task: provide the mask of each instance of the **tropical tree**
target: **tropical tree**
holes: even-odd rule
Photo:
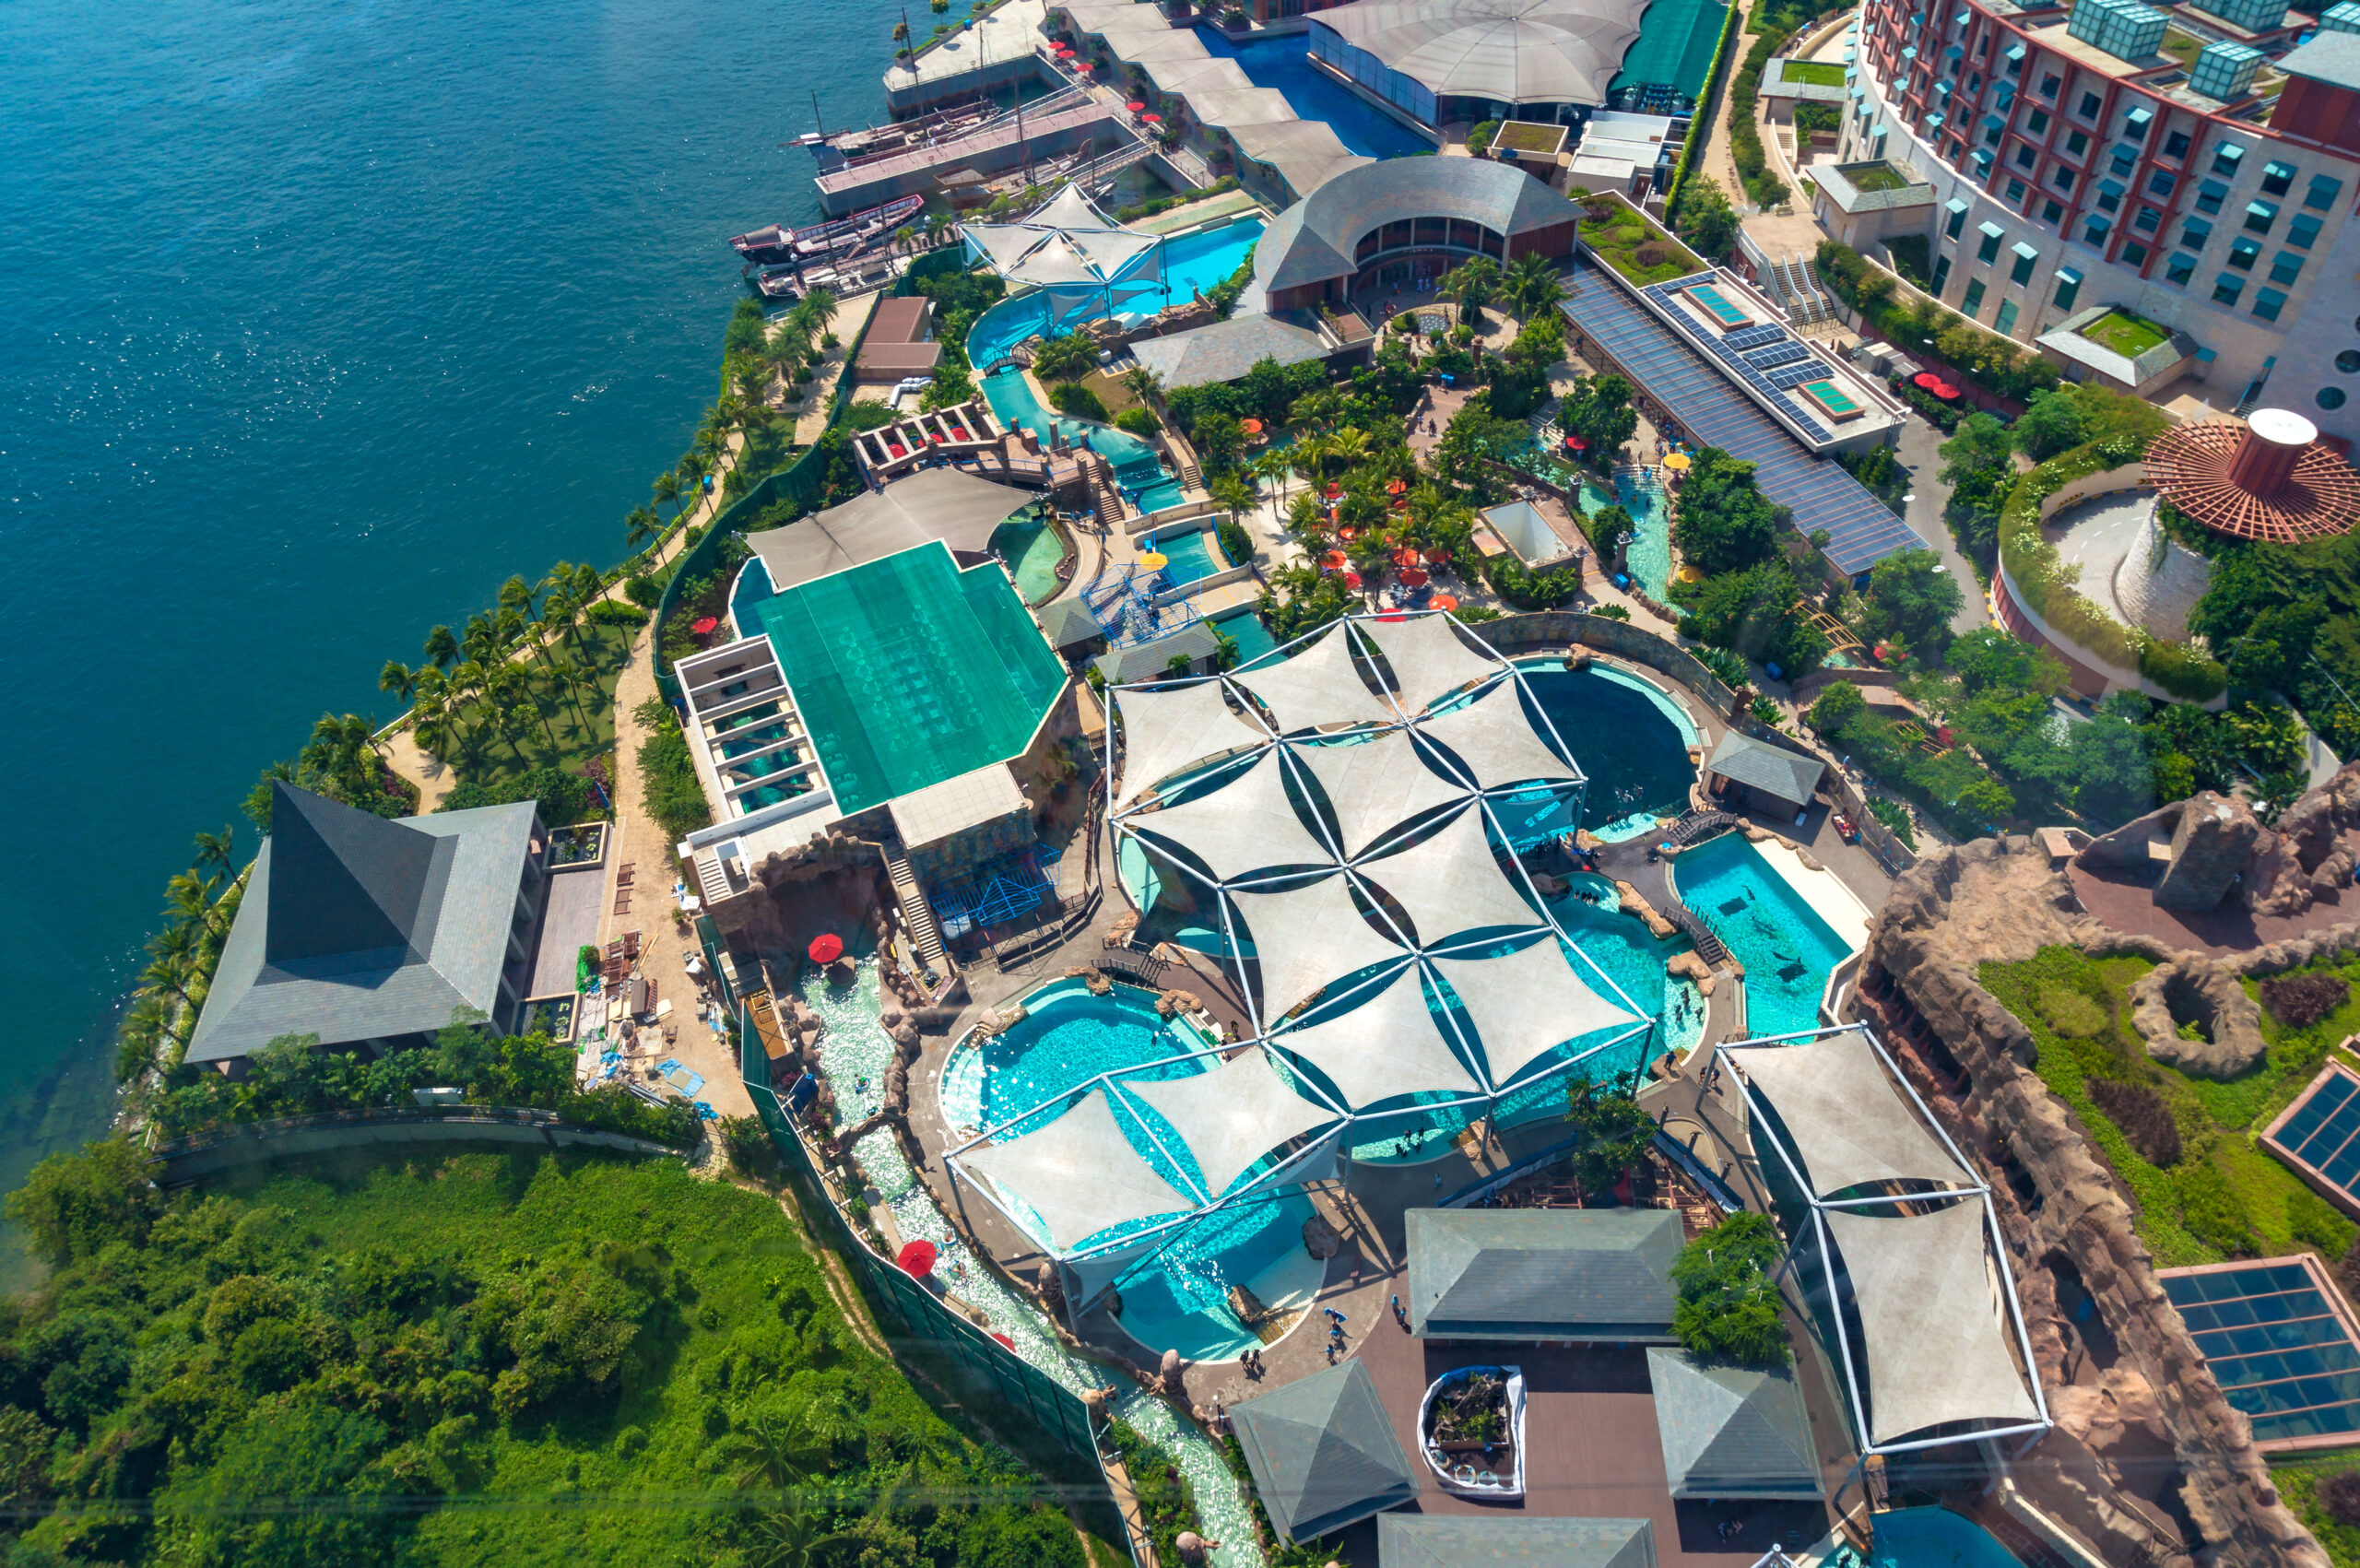
[[[417,686],[417,674],[398,660],[388,659],[380,672],[379,688],[407,704]]]
[[[1032,369],[1044,382],[1077,382],[1091,373],[1097,366],[1099,348],[1096,341],[1084,333],[1077,331],[1048,337],[1035,352]]]
[[[519,574],[513,574],[499,590],[498,602],[502,608],[517,610],[523,618],[528,619],[532,616],[535,600],[534,588]]]
[[[1238,473],[1233,471],[1217,476],[1210,480],[1208,489],[1211,499],[1229,512],[1233,520],[1241,522],[1245,513],[1255,509],[1259,499],[1253,485]]]
[[[1484,306],[1496,297],[1500,283],[1499,268],[1489,258],[1478,256],[1461,264],[1444,275],[1437,289],[1438,296],[1457,305],[1462,320],[1480,329]]]
[[[424,655],[430,665],[439,669],[446,668],[459,657],[460,651],[458,643],[450,627],[438,624],[431,629],[424,642]]]
[[[668,504],[674,506],[676,519],[684,506],[684,489],[679,474],[672,469],[658,474],[652,484],[653,498],[657,505]]]
[[[626,548],[634,556],[659,539],[662,530],[659,519],[651,507],[641,504],[626,515]]]
[[[925,238],[929,248],[937,246],[941,242],[942,235],[950,228],[952,220],[945,213],[932,212],[926,216],[924,226]]]
[[[225,877],[235,875],[233,825],[226,825],[218,835],[201,831],[195,834],[196,868],[201,870],[209,866],[216,868]]]
[[[1528,321],[1555,305],[1564,296],[1564,285],[1552,263],[1538,253],[1528,253],[1513,261],[1501,282],[1501,295],[1520,320]]]
[[[823,287],[811,289],[799,303],[806,310],[822,336],[830,329],[840,312],[840,302],[832,292]]]
[[[500,651],[498,633],[490,619],[478,613],[469,618],[460,642],[468,661],[483,666],[492,662]]]
[[[1161,377],[1153,369],[1142,363],[1136,363],[1121,376],[1121,383],[1142,407],[1150,406],[1162,392]]]
[[[1278,487],[1278,501],[1282,506],[1286,499],[1286,482],[1292,470],[1292,459],[1284,450],[1267,449],[1256,455],[1247,469],[1257,482],[1266,483],[1275,481]]]

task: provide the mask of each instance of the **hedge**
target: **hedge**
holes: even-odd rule
[[[1693,166],[1708,137],[1711,110],[1741,10],[1733,0],[1725,12],[1724,22],[1688,138],[1667,191],[1666,214],[1677,211],[1677,203]]]
[[[1924,302],[1932,317],[1930,335],[1918,320],[1919,305],[1905,303],[1895,297],[1895,279],[1878,270],[1858,251],[1829,239],[1819,243],[1814,255],[1815,269],[1831,292],[1861,316],[1865,324],[1891,342],[1915,344],[1931,335],[1937,355],[1965,378],[1993,396],[2022,403],[2034,392],[2055,388],[2060,380],[2056,367],[2038,354],[1981,328],[1929,298]]]
[[[2136,669],[2145,678],[2184,701],[2203,703],[2222,694],[2228,681],[2225,668],[2183,643],[2164,640],[2116,619],[2077,589],[2077,573],[2041,536],[2041,503],[2076,479],[2121,466],[2144,453],[2146,438],[2118,436],[2078,447],[2036,467],[2020,480],[2002,508],[1998,533],[2000,563],[2026,607],[2060,636],[2118,667]]]

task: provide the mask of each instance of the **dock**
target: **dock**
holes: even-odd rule
[[[1028,105],[1021,117],[1007,114],[972,132],[919,147],[852,163],[816,177],[822,213],[831,218],[844,216],[908,195],[927,193],[938,185],[938,173],[964,170],[988,176],[1020,168],[1028,157],[1041,161],[1088,147],[1111,147],[1137,140],[1120,109],[1077,93],[1058,96],[1045,114]]]

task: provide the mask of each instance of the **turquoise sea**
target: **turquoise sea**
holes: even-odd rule
[[[742,285],[726,236],[775,218],[817,217],[808,153],[775,145],[812,127],[811,88],[834,125],[880,118],[894,0],[163,0],[136,8],[20,0],[0,8],[0,599],[15,715],[7,735],[0,934],[11,1005],[0,1044],[0,1187],[13,1186],[35,1157],[101,1128],[111,1099],[110,1028],[169,875],[186,867],[192,833],[237,820],[242,853],[254,841],[237,807],[263,765],[293,752],[324,710],[393,715],[374,679],[387,656],[415,661],[424,630],[487,607],[506,574],[622,554],[620,518],[684,447],[714,386],[720,331]]]

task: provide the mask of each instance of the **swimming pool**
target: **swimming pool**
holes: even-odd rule
[[[941,1091],[943,1114],[952,1126],[979,1132],[1106,1072],[1155,1064],[1126,1079],[1142,1081],[1189,1077],[1207,1069],[1204,1063],[1178,1059],[1209,1044],[1186,1020],[1166,1020],[1156,1012],[1154,994],[1117,984],[1105,996],[1094,996],[1080,978],[1055,983],[1023,998],[1027,1017],[992,1040],[962,1043],[945,1062]],[[1161,1157],[1144,1137],[1133,1140],[1152,1162]],[[1044,1124],[1063,1113],[1063,1104],[1052,1104],[1037,1120]]]
[[[1265,226],[1261,218],[1254,218],[1171,239],[1162,244],[1163,282],[1161,290],[1134,295],[1123,303],[1124,313],[1151,315],[1171,304],[1185,303],[1227,280],[1251,255]],[[1029,336],[1052,333],[1049,296],[1044,290],[1035,289],[998,301],[974,323],[965,344],[969,360],[979,371],[988,370]],[[1094,308],[1069,316],[1057,330],[1073,330],[1109,312]]]
[[[1228,569],[1229,563],[1222,558],[1210,530],[1190,527],[1163,536],[1160,541],[1152,537],[1143,540],[1142,547],[1159,549],[1168,558],[1165,570],[1176,585],[1191,583]]]
[[[1239,1204],[1199,1221],[1157,1256],[1117,1281],[1122,1309],[1115,1318],[1126,1333],[1156,1354],[1172,1348],[1189,1361],[1231,1361],[1264,1342],[1228,1308],[1228,1291],[1242,1285],[1266,1308],[1282,1311],[1308,1308],[1324,1281],[1325,1267],[1308,1255],[1302,1243],[1303,1225],[1317,1211],[1299,1189]]]
[[[1167,481],[1161,458],[1152,447],[1139,438],[1112,427],[1060,416],[1043,407],[1022,372],[1013,367],[984,377],[982,384],[988,406],[1004,425],[1027,430],[1046,445],[1060,434],[1068,443],[1085,442],[1108,459],[1121,489],[1137,496],[1158,493],[1157,488],[1169,483],[1174,490],[1173,499],[1157,504],[1175,504],[1179,497],[1177,480]]]
[[[1274,651],[1277,643],[1254,609],[1248,607],[1211,617],[1215,629],[1232,638],[1238,646],[1238,661],[1241,665]]]
[[[1977,1524],[1938,1505],[1896,1510],[1871,1515],[1874,1545],[1864,1560],[1870,1568],[2023,1568],[2019,1560]]]
[[[1325,122],[1351,152],[1379,159],[1434,153],[1434,145],[1366,102],[1310,64],[1306,51],[1306,35],[1301,32],[1234,43],[1214,28],[1199,27],[1197,33],[1212,57],[1234,59],[1253,85],[1280,91],[1302,120]]]
[[[1617,474],[1617,499],[1634,522],[1633,537],[1625,552],[1626,569],[1643,592],[1661,602],[1667,595],[1671,570],[1670,510],[1666,493],[1660,484],[1637,468],[1627,468]]]
[[[737,635],[740,639],[758,634],[762,629],[749,612],[752,607],[774,595],[774,589],[766,567],[758,555],[746,560],[732,592],[730,606],[730,618]]]
[[[1679,897],[1745,967],[1744,989],[1749,1035],[1768,1036],[1816,1028],[1827,977],[1854,950],[1742,835],[1732,831],[1678,855],[1670,869]]]
[[[1675,816],[1685,809],[1695,772],[1688,749],[1697,742],[1693,725],[1672,699],[1640,678],[1598,664],[1581,672],[1568,672],[1554,659],[1517,660],[1527,685],[1587,779],[1581,826],[1607,842],[1620,842],[1650,830],[1658,816]]]
[[[1044,521],[1013,521],[1003,525],[993,534],[989,547],[1009,562],[1017,589],[1028,606],[1044,600],[1060,586],[1056,571],[1065,553],[1065,544],[1055,527]]]

